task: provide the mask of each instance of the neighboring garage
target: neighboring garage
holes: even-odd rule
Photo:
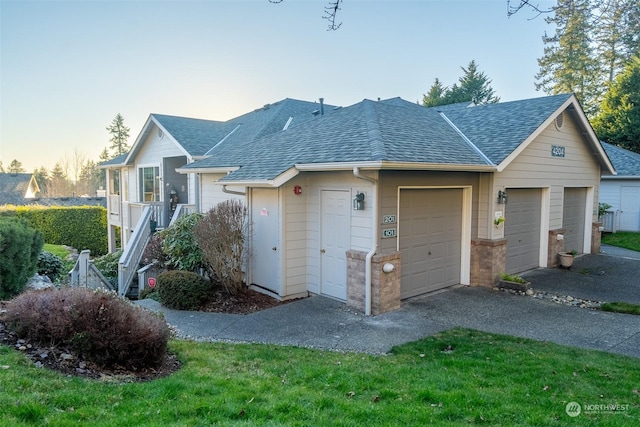
[[[401,298],[405,299],[460,283],[463,199],[463,190],[458,188],[431,188],[429,189],[401,189],[399,206],[399,249],[402,253]]]
[[[539,266],[541,225],[541,211],[542,189],[535,189],[509,188],[508,193],[508,202],[505,206],[506,218],[504,236],[507,241],[506,272],[511,274],[525,271]]]
[[[564,241],[564,247],[566,251],[576,250],[579,254],[583,252],[584,244],[586,200],[587,191],[586,188],[564,188],[563,215]]]

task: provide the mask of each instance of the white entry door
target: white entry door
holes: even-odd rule
[[[620,218],[619,229],[622,231],[640,231],[640,187],[622,186],[621,189]]]
[[[346,253],[350,248],[350,191],[322,190],[321,195],[321,225],[320,258],[320,293],[341,300],[346,300],[346,292],[347,270]]]
[[[280,246],[279,205],[277,189],[269,189],[253,188],[252,193],[252,210],[253,240],[251,257],[252,271],[252,280],[254,284],[280,295],[281,289],[280,280],[281,250]]]

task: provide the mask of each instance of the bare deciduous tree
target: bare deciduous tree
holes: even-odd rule
[[[195,227],[194,234],[199,247],[203,254],[209,276],[222,284],[231,295],[236,295],[244,288],[242,266],[248,258],[248,253],[246,247],[246,241],[250,228],[247,209],[241,201],[233,199],[219,203],[205,214]]]

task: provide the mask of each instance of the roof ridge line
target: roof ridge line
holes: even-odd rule
[[[441,111],[438,111],[438,114],[456,131],[471,148],[479,154],[488,165],[496,166],[496,164],[489,159],[466,135]]]
[[[377,119],[377,115],[374,106],[374,101],[366,100],[363,103],[365,115],[365,123],[367,127],[367,134],[371,151],[372,158],[377,158],[381,160],[384,160],[386,153],[385,147],[382,138],[379,125]]]

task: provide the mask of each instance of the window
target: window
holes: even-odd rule
[[[111,184],[110,193],[115,195],[119,195],[120,193],[120,171],[118,170],[114,170],[112,171],[111,172]]]
[[[139,169],[140,197],[140,201],[147,202],[160,201],[160,184],[159,167],[144,167]]]

